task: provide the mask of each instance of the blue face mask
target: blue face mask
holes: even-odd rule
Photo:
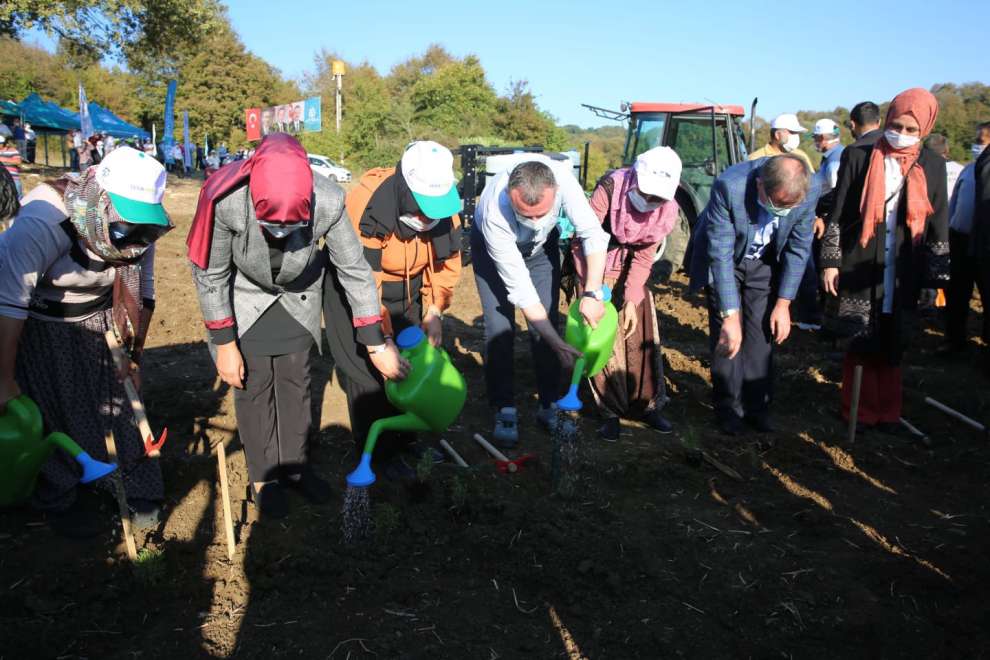
[[[782,208],[776,207],[769,199],[765,202],[759,199],[759,205],[772,215],[782,218],[787,216],[791,212],[792,208]]]

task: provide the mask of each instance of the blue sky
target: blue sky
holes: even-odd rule
[[[501,93],[512,80],[528,79],[542,106],[565,124],[598,125],[605,124],[579,105],[583,102],[615,109],[622,100],[735,103],[748,107],[754,96],[759,96],[761,116],[803,109],[825,110],[867,99],[882,102],[905,88],[945,82],[990,82],[990,0],[767,2],[645,1],[511,0],[483,3],[473,0],[419,2],[384,0],[333,3],[325,0],[227,0],[230,18],[248,48],[292,78],[312,69],[314,55],[323,47],[353,61],[367,60],[382,72],[436,42],[457,55],[478,54],[494,87]]]

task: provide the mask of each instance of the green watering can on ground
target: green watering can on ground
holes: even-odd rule
[[[466,399],[466,383],[446,352],[431,345],[420,328],[412,326],[399,333],[396,343],[401,355],[410,362],[411,368],[406,379],[399,381],[385,381],[385,392],[388,399],[402,414],[375,421],[370,428],[358,467],[346,477],[348,485],[356,487],[367,487],[376,480],[371,467],[372,452],[380,434],[385,431],[426,431],[441,432],[447,429],[460,414]]]
[[[115,470],[117,466],[94,460],[65,434],[56,431],[44,437],[42,417],[36,404],[25,394],[8,402],[6,413],[0,417],[0,507],[15,505],[28,499],[32,493],[40,470],[56,447],[66,451],[79,463],[83,470],[80,482],[88,483],[101,478]]]
[[[567,343],[581,352],[582,356],[575,361],[574,369],[567,394],[557,402],[558,408],[565,411],[579,411],[582,407],[582,403],[577,394],[579,382],[582,378],[597,375],[605,366],[611,357],[618,328],[618,313],[611,301],[611,289],[603,284],[602,288],[605,314],[594,329],[587,324],[580,312],[580,298],[574,301],[570,306],[566,320],[565,339]]]

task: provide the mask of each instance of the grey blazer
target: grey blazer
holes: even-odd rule
[[[294,232],[289,239],[278,276],[273,281],[268,246],[256,217],[248,185],[236,189],[216,204],[212,240],[208,266],[204,269],[191,265],[204,320],[208,331],[235,325],[240,338],[274,302],[280,301],[284,308],[306,328],[320,348],[320,323],[323,275],[326,267],[335,267],[355,318],[372,318],[380,315],[380,305],[373,273],[363,256],[363,250],[344,208],[344,192],[338,185],[320,177],[314,177],[314,204],[312,241],[307,242],[308,232]],[[210,352],[215,357],[215,344],[208,336]],[[318,245],[322,238],[325,242],[325,250]]]

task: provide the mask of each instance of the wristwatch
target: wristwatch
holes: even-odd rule
[[[584,291],[582,294],[582,298],[591,298],[600,301],[604,301],[604,292],[600,287],[599,289],[593,290]]]
[[[736,309],[730,309],[728,310],[720,311],[719,314],[723,320],[735,314],[740,310]]]

